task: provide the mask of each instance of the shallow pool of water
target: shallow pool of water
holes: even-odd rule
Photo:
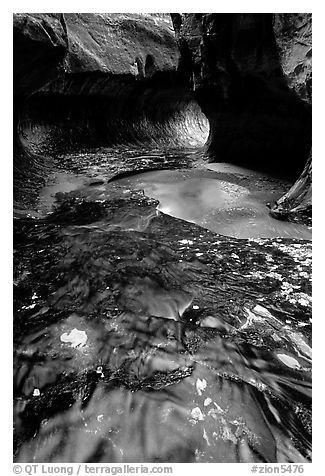
[[[159,200],[158,210],[166,214],[192,222],[218,233],[239,238],[264,238],[287,237],[311,239],[311,232],[308,226],[276,220],[270,216],[267,203],[276,201],[284,192],[286,186],[283,182],[243,168],[229,165],[221,164],[218,171],[218,164],[212,164],[216,166],[213,171],[206,169],[182,170],[165,170],[143,173],[119,180],[118,184],[131,189],[143,189],[146,195]]]

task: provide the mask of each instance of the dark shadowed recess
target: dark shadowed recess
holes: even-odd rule
[[[182,57],[181,68],[184,74],[191,75],[194,94],[210,124],[210,131],[208,146],[212,161],[231,162],[264,170],[272,170],[296,179],[302,171],[307,160],[311,145],[311,105],[301,99],[294,90],[288,86],[288,79],[284,75],[274,31],[274,15],[268,14],[171,14],[178,39]]]
[[[111,79],[100,73],[76,75],[53,86],[52,91],[36,93],[25,103],[21,111],[18,126],[20,140],[26,148],[36,151],[53,151],[59,148],[87,146],[107,146],[123,143],[144,143],[165,146],[204,146],[208,132],[208,121],[189,91],[178,81],[173,73],[157,73],[151,80],[135,82],[133,78],[124,77]]]

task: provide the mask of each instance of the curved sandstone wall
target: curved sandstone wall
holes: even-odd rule
[[[62,146],[103,145],[132,142],[151,143],[166,145],[201,146],[206,142],[208,131],[208,122],[193,97],[189,89],[176,72],[179,55],[170,17],[166,14],[18,14],[14,18],[15,58],[15,99],[16,125],[19,145],[32,152],[41,152]]]

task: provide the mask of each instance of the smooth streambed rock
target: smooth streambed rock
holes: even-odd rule
[[[90,196],[88,201],[67,196],[54,213],[42,219],[23,219],[15,221],[15,391],[16,461],[55,462],[81,462],[95,457],[97,462],[158,461],[188,462],[307,461],[310,457],[310,358],[306,353],[311,338],[310,275],[310,244],[302,240],[275,239],[243,240],[218,235],[194,224],[155,212],[157,203],[136,192],[122,193],[117,189],[100,202]],[[69,334],[74,328],[87,335],[86,345],[73,347],[60,340],[63,333]],[[133,216],[150,216],[143,229],[112,225]],[[276,356],[290,355],[300,366],[290,367]],[[216,318],[218,326],[206,327],[208,316]],[[141,437],[129,440],[128,434],[136,428]],[[53,452],[53,441],[59,443],[58,451]],[[83,205],[88,207],[86,222]],[[88,213],[96,205],[97,213]]]
[[[247,462],[310,461],[311,335],[311,246],[307,241],[292,239],[238,239],[217,234],[190,222],[157,212],[158,201],[147,197],[141,192],[120,185],[119,180],[90,187],[88,180],[103,176],[103,171],[130,170],[141,160],[150,169],[161,160],[167,167],[201,163],[193,152],[181,156],[140,149],[120,153],[118,166],[112,159],[117,151],[68,154],[62,161],[72,182],[61,174],[63,190],[53,189],[43,199],[54,193],[54,206],[39,216],[31,210],[15,220],[14,330],[15,460],[21,462],[88,461],[93,458],[98,462],[155,462]],[[174,173],[185,175],[201,172],[207,177],[217,171],[193,169]],[[61,336],[71,337],[72,333],[83,339],[75,346],[61,340]],[[219,174],[229,178],[231,168],[221,164]],[[279,357],[284,355],[296,360],[296,365],[287,366],[294,361]],[[243,170],[236,168],[237,178],[243,177]],[[79,183],[73,183],[73,170],[76,174]],[[59,444],[58,451],[53,451],[54,441]],[[130,432],[139,436],[129,439]]]

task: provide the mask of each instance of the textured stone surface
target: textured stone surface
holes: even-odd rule
[[[311,14],[274,14],[274,29],[283,72],[285,74],[289,87],[295,91],[301,99],[311,104],[312,98],[312,18]],[[271,213],[275,216],[281,218],[289,218],[307,220],[311,221],[312,203],[312,159],[310,154],[308,160],[299,178],[293,186],[274,206]]]
[[[274,14],[273,26],[282,68],[290,88],[294,89],[301,99],[311,103],[312,97],[312,15],[307,13],[302,14]]]
[[[175,70],[177,65],[179,55],[169,15],[139,14],[91,14],[70,13],[64,14],[69,42],[69,49],[65,64],[66,73],[85,73],[99,71],[116,75],[129,74],[138,78],[149,77],[157,71]]]
[[[62,63],[68,47],[68,41],[64,19],[62,14],[26,14],[20,13],[13,16],[13,24],[14,68],[14,94],[26,96],[35,91],[59,74],[58,66]]]
[[[33,153],[43,153],[52,146],[91,145],[105,145],[118,142],[153,141],[194,146],[205,143],[208,126],[207,121],[192,98],[190,90],[184,86],[176,73],[179,54],[170,16],[166,14],[85,14],[73,13],[60,15],[33,14],[20,14],[15,17],[15,37],[19,38],[18,47],[14,57],[17,88],[23,96],[16,100],[15,116],[18,132],[17,144]],[[24,52],[28,46],[30,53],[25,62]],[[44,36],[47,49],[38,40]],[[38,68],[38,61],[44,63],[44,71]],[[47,53],[52,48],[56,55]],[[46,35],[50,30],[52,36]]]
[[[150,77],[157,72],[175,70],[177,65],[179,53],[177,47],[170,18],[167,14],[82,14],[78,13],[58,14],[21,14],[14,14],[14,61],[15,83],[17,92],[36,91],[48,79],[55,80],[59,75],[59,71],[55,70],[59,62],[66,73],[74,74],[83,73],[109,73],[113,75],[130,75],[136,78]]]

